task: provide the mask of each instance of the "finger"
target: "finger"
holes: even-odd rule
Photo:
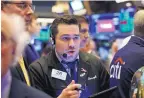
[[[81,88],[81,84],[74,84],[70,85],[66,88],[69,90],[74,90],[80,88]]]
[[[73,95],[69,97],[71,98],[79,98],[80,97],[79,93],[78,95]]]
[[[75,81],[73,79],[69,85],[75,84]]]
[[[79,95],[79,92],[76,90],[72,90],[74,91],[68,91],[68,96],[77,95]]]

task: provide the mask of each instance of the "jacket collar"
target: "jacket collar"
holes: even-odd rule
[[[132,36],[129,42],[133,42],[140,45],[144,46],[144,37]]]
[[[60,62],[57,57],[54,49],[52,49],[52,51],[47,55],[47,59],[49,62],[48,67],[50,67],[57,68],[57,65],[60,65]]]
[[[47,56],[47,59],[50,60],[49,65],[48,63],[48,67],[52,67],[56,68],[58,67],[56,66],[61,64],[59,60],[56,55],[54,48]],[[82,61],[87,62],[88,58],[88,56],[84,55],[86,54],[80,51],[79,54],[79,60]],[[49,58],[50,57],[52,58]]]
[[[89,67],[89,61],[88,63],[89,56],[86,55],[89,55],[80,51],[79,54],[79,60],[77,65],[78,69],[78,83],[84,84],[85,81],[83,81],[87,78]],[[48,53],[47,60],[50,60],[48,66],[50,69],[52,68],[59,69],[57,70],[61,69],[62,65],[56,56],[55,51],[56,50],[52,50],[49,54]],[[87,71],[84,76],[80,76],[84,73],[85,69]],[[69,80],[70,83],[71,81],[71,79],[67,79]],[[49,58],[50,57],[52,58]]]

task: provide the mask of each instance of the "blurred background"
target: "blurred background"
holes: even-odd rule
[[[41,55],[42,52],[45,47],[51,45],[49,27],[55,18],[64,14],[77,15],[85,16],[88,19],[89,23],[89,33],[91,37],[94,42],[95,47],[95,51],[99,57],[103,60],[104,63],[108,65],[116,51],[121,48],[121,45],[123,41],[123,39],[133,34],[133,25],[134,14],[139,6],[143,5],[144,0],[138,1],[130,0],[132,1],[127,0],[123,0],[107,1],[108,0],[102,1],[88,1],[90,0],[84,1],[80,0],[62,1],[59,0],[55,1],[32,1],[35,6],[35,12],[38,17],[37,21],[41,28],[39,35],[35,36],[34,35],[31,41],[32,44],[34,44],[35,48],[39,53]]]

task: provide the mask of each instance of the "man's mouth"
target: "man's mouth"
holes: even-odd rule
[[[32,19],[30,15],[29,15],[25,16],[25,18],[26,24],[30,24],[31,23],[31,19]]]
[[[31,20],[29,19],[25,19],[26,24],[30,24],[31,22]]]
[[[68,51],[67,54],[71,56],[72,55],[76,52],[74,51]]]
[[[89,38],[84,38],[83,42],[84,41],[85,43],[88,39]]]

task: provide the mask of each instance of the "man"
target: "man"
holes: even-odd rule
[[[114,98],[129,98],[130,96],[130,87],[132,78],[134,74],[137,70],[143,66],[144,66],[144,10],[140,10],[135,14],[134,19],[134,36],[131,36],[131,37],[128,43],[116,53],[110,65],[110,85],[113,86],[118,86],[118,89],[113,93],[111,97]]]
[[[34,85],[33,86],[41,90],[54,97],[57,97],[66,86],[74,79],[75,83],[83,85],[82,86],[82,90],[80,96],[80,98],[88,98],[90,95],[108,88],[109,86],[109,76],[107,72],[102,64],[99,59],[89,54],[85,53],[79,52],[80,46],[80,29],[79,24],[75,17],[76,16],[65,15],[63,16],[55,19],[51,26],[52,37],[54,41],[55,45],[55,49],[50,52],[49,52],[47,56],[41,57],[41,58],[30,65],[30,72],[32,76],[34,81]]]
[[[14,14],[12,13],[17,14],[21,16],[25,19],[26,24],[30,24],[31,22],[31,15],[33,12],[34,6],[32,5],[32,1],[30,0],[23,0],[25,1],[21,0],[9,0],[11,1],[6,0],[2,0],[1,4],[2,2],[2,7],[1,5],[2,9],[1,10],[6,13],[10,14]]]
[[[2,98],[53,98],[49,96],[48,95],[33,88],[29,87],[20,81],[15,78],[11,76],[10,67],[16,62],[15,59],[19,57],[25,45],[24,40],[20,40],[23,38],[27,39],[28,37],[24,31],[24,22],[21,17],[15,16],[9,16],[5,14],[2,11],[1,16],[2,16],[1,19],[1,54],[2,58],[1,59],[2,63],[1,78],[1,90]],[[21,32],[21,36],[19,36],[19,32]]]
[[[9,0],[11,1],[6,0],[2,0],[2,5],[1,9],[4,13],[11,14],[17,14],[21,16],[25,19],[26,27],[27,31],[28,31],[27,33],[31,36],[35,33],[33,32],[29,32],[29,28],[28,28],[32,23],[32,18],[31,16],[33,13],[34,6],[32,4],[32,0]],[[28,85],[30,86],[31,84],[31,78],[29,74],[28,66],[35,60],[39,58],[39,56],[37,52],[35,50],[33,46],[28,44],[25,49],[23,54],[22,55],[20,60],[19,58],[18,66],[15,67],[11,69],[12,71],[12,75],[19,79],[20,80],[24,82]],[[26,42],[29,43],[29,40]],[[31,56],[31,60],[30,58]],[[33,57],[35,58],[32,58]]]
[[[34,61],[38,59],[39,57],[40,59],[40,56],[36,50],[35,51],[34,45],[30,43],[30,40],[29,42],[25,49],[25,54],[24,57],[26,62],[27,60],[27,64],[28,66],[27,67]],[[33,40],[33,37],[38,35],[40,31],[40,26],[37,22],[37,17],[33,14],[31,14],[31,24],[28,25],[28,30],[31,36],[31,40]]]
[[[94,50],[90,51],[92,50],[87,48],[93,48],[91,47],[92,45],[94,49],[95,47],[95,42],[90,38],[89,31],[89,23],[87,19],[83,16],[76,16],[76,20],[77,19],[79,23],[81,28],[80,31],[80,37],[81,41],[80,44],[81,48],[80,51],[87,52],[88,53],[92,53],[90,54],[97,56],[95,57],[99,58],[95,51],[97,50]]]
[[[75,16],[78,21],[79,22],[81,27],[80,32],[80,38],[81,36],[80,40],[81,38],[80,47],[83,48],[85,47],[87,42],[88,42],[90,36],[89,35],[89,26],[88,21],[85,17],[81,16]]]

